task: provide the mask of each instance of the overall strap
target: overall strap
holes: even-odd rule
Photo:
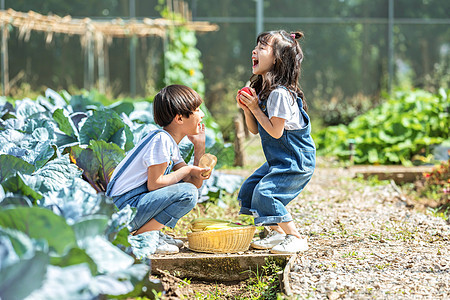
[[[148,143],[156,134],[161,132],[165,132],[164,130],[160,129],[156,129],[147,137],[145,139],[126,161],[115,175],[113,179],[108,183],[106,192],[106,196],[110,196],[113,187],[116,181],[122,174],[126,169],[128,166],[134,159],[137,155]]]

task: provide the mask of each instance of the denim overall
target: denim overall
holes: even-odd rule
[[[171,228],[175,227],[178,220],[192,210],[196,204],[198,197],[198,189],[193,184],[182,182],[171,185],[152,191],[148,191],[146,181],[144,184],[121,195],[117,196],[113,196],[113,200],[116,206],[121,209],[128,205],[137,208],[136,215],[130,224],[132,229],[129,231],[135,231],[144,225],[153,218],[160,223]],[[123,166],[109,183],[107,187],[106,195],[110,196],[113,185],[137,154],[157,133],[162,132],[168,134],[166,131],[158,129],[150,133],[135,151],[127,160]],[[171,160],[164,174],[170,173],[173,166],[173,161]]]
[[[306,125],[304,128],[295,130],[284,130],[283,134],[280,138],[276,139],[269,135],[258,122],[258,128],[261,139],[262,147],[267,161],[250,176],[243,184],[238,195],[238,199],[241,205],[240,214],[253,215],[255,224],[259,226],[264,225],[272,225],[292,221],[292,217],[286,208],[287,204],[297,197],[312,177],[315,167],[315,145],[310,135],[311,129],[310,121],[309,117],[303,108],[302,99],[297,97],[296,102],[305,121]],[[268,115],[266,107],[267,99],[259,104],[263,112]]]

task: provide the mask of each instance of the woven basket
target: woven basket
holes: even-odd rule
[[[231,253],[240,252],[248,250],[251,241],[254,235],[256,228],[255,226],[243,226],[241,227],[234,227],[225,229],[211,230],[196,232],[192,232],[187,234],[189,249],[199,252],[216,253]]]

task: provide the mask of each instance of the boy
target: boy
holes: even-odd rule
[[[209,175],[205,177],[200,174],[210,169],[198,167],[199,158],[205,153],[205,125],[201,124],[204,114],[199,107],[203,101],[195,91],[188,87],[180,85],[171,85],[164,88],[155,96],[153,106],[155,122],[163,128],[151,132],[136,145],[126,156],[116,168],[108,185],[106,194],[113,197],[115,204],[120,210],[128,204],[137,208],[137,214],[130,224],[132,228],[129,240],[137,257],[143,257],[151,253],[163,254],[173,254],[178,252],[183,243],[160,232],[165,226],[174,227],[179,219],[193,209],[198,199],[198,189]],[[194,146],[194,165],[187,165],[181,156],[178,144],[186,135]]]

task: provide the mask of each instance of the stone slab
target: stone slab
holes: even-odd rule
[[[171,274],[179,278],[187,278],[208,281],[241,281],[249,278],[252,272],[256,272],[266,265],[266,259],[273,259],[277,265],[284,268],[292,255],[288,254],[272,254],[268,251],[252,251],[230,254],[218,254],[196,253],[185,249],[184,251],[176,255],[152,256],[151,261],[152,274],[158,274],[162,271],[167,271]]]

